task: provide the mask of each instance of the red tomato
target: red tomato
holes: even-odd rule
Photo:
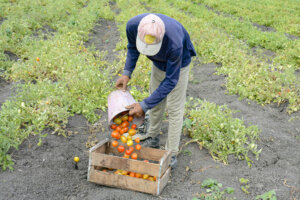
[[[117,131],[121,131],[119,130],[123,129],[119,126],[117,126],[115,130]]]
[[[129,127],[129,122],[127,121],[123,121],[125,122],[122,122],[121,126],[122,128]]]
[[[126,150],[125,153],[126,155],[130,155],[132,152],[130,150]]]
[[[134,150],[134,147],[130,146],[132,147],[129,147],[129,151],[131,151],[131,154]]]
[[[127,127],[126,127],[122,129],[124,132],[124,133],[128,132],[129,128]]]
[[[120,130],[120,135],[123,135],[125,133],[123,129]]]
[[[133,121],[133,117],[131,116],[129,116],[128,119],[129,122]]]
[[[136,138],[135,141],[136,143],[140,143],[140,139],[138,138]]]
[[[112,124],[111,126],[111,130],[112,128],[113,130],[117,128],[117,125],[116,124]]]
[[[119,134],[119,132],[115,130],[113,132],[112,130],[111,137],[116,139],[117,139],[117,138]]]
[[[131,128],[134,129],[136,129],[137,125],[136,124],[132,124]]]
[[[118,152],[122,153],[123,151],[124,153],[125,147],[121,145],[120,145],[118,148]]]

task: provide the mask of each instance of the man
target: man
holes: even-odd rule
[[[128,42],[128,49],[125,67],[123,74],[116,82],[116,87],[120,89],[126,90],[127,84],[136,65],[140,53],[146,55],[153,63],[151,78],[150,89],[151,95],[141,102],[126,107],[130,110],[129,115],[143,116],[149,109],[150,121],[150,125],[145,138],[140,139],[147,139],[145,143],[149,143],[151,147],[155,148],[159,147],[159,135],[166,104],[168,108],[169,123],[168,132],[168,138],[166,144],[166,149],[171,150],[172,156],[171,165],[173,169],[176,166],[177,160],[176,156],[179,150],[179,145],[183,121],[184,109],[188,79],[189,69],[188,65],[190,64],[192,56],[196,56],[195,50],[188,34],[184,27],[176,20],[162,14],[152,14],[146,13],[134,17],[127,22],[126,31]]]

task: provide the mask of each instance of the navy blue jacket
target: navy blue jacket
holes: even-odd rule
[[[166,72],[166,76],[157,89],[147,98],[143,100],[140,104],[144,111],[145,112],[160,103],[173,89],[176,85],[178,81],[180,73],[180,69],[189,65],[191,61],[191,56],[196,56],[196,52],[190,39],[189,35],[183,26],[179,22],[174,19],[162,14],[155,14],[161,18],[165,25],[165,33],[160,51],[156,55],[152,56],[147,56],[154,64],[159,69]],[[138,26],[141,19],[149,13],[138,15],[130,19],[127,24],[126,29],[128,43],[127,47],[128,49],[126,61],[124,70],[123,75],[126,75],[130,77],[134,69],[135,69],[136,63],[140,54],[136,47],[136,39],[138,30]]]

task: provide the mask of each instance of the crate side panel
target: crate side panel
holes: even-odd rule
[[[171,170],[171,168],[169,167],[163,176],[160,180],[160,182],[158,186],[157,196],[158,195],[160,195],[167,184],[170,176]]]
[[[91,171],[90,182],[92,182],[103,185],[115,187],[124,189],[128,189],[132,190],[146,193],[155,194],[157,193],[157,182],[150,181],[138,178],[136,178],[128,176],[118,175],[111,173],[103,172],[92,169]]]
[[[99,166],[109,168],[127,170],[125,171],[130,171],[143,174],[148,174],[152,176],[159,176],[159,172],[160,164],[148,163],[141,161],[129,159],[124,158],[116,156],[98,153],[96,152],[92,152],[92,165],[95,166]]]

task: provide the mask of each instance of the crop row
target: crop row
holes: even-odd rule
[[[234,15],[249,19],[253,22],[266,26],[270,26],[283,33],[288,33],[294,35],[300,36],[300,26],[299,28],[300,20],[300,8],[298,0],[280,1],[265,0],[261,1],[256,1],[234,0],[236,1],[228,0],[195,0],[195,2],[202,3],[211,7],[218,11],[220,11]]]
[[[103,54],[84,47],[83,41],[87,40],[89,32],[99,18],[113,19],[113,14],[110,10],[107,1],[88,1],[65,1],[50,1],[22,1],[5,6],[3,15],[6,19],[1,25],[0,29],[1,41],[1,52],[7,50],[17,54],[20,59],[11,66],[7,63],[6,76],[11,81],[23,81],[25,84],[18,84],[15,96],[2,105],[0,113],[0,165],[4,170],[13,164],[11,157],[6,153],[12,148],[17,148],[22,141],[31,134],[40,135],[39,146],[42,142],[41,138],[47,136],[41,132],[47,128],[56,133],[64,135],[64,130],[69,117],[75,113],[82,114],[91,122],[95,122],[100,116],[95,113],[96,109],[106,110],[107,96],[112,89],[110,79],[110,71],[107,64],[103,59]],[[51,26],[55,31],[52,35],[48,34],[45,40],[43,33],[36,31],[45,25]],[[3,63],[10,62],[6,59]]]

